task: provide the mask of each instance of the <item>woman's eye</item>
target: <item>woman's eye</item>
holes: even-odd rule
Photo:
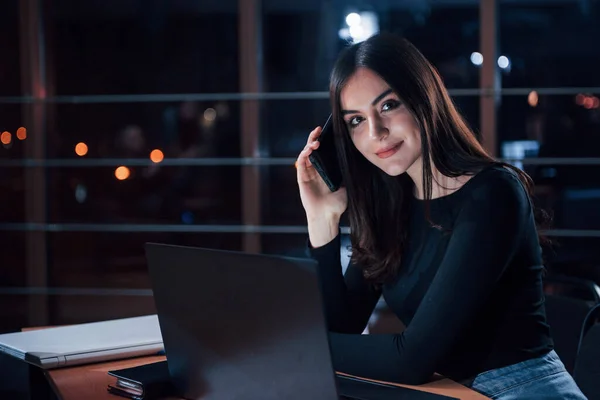
[[[398,107],[400,104],[399,102],[394,100],[389,100],[391,101],[386,101],[382,106],[382,111],[387,111],[392,110]]]
[[[361,118],[359,117],[353,117],[348,121],[348,125],[351,127],[355,127],[356,126],[361,122]]]

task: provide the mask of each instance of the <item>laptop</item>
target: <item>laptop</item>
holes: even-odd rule
[[[44,369],[49,369],[155,354],[163,352],[163,342],[157,316],[152,315],[128,318],[28,331],[4,334],[0,335],[0,352],[7,354]]]
[[[189,399],[240,399],[259,398],[263,400],[328,399],[441,399],[449,397],[388,385],[382,385],[336,376],[333,369],[319,283],[314,260],[160,244],[146,243],[146,254],[159,322],[162,333],[171,381],[179,396]]]

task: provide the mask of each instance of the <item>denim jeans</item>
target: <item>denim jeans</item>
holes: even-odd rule
[[[547,354],[538,358],[527,360],[519,363],[488,371],[477,375],[470,386],[474,390],[492,399],[501,400],[526,399],[553,400],[582,400],[586,399],[571,376],[567,371],[555,351],[551,351]]]

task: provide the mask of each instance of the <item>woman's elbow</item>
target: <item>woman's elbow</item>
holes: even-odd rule
[[[425,384],[431,381],[434,374],[429,372],[427,373],[422,373],[418,374],[414,373],[410,373],[406,378],[404,384],[411,385],[420,385]]]
[[[425,384],[431,381],[434,375],[434,372],[428,370],[415,368],[413,364],[413,368],[407,367],[406,366],[402,367],[398,366],[395,372],[393,377],[389,380],[393,383],[409,385],[420,385]]]

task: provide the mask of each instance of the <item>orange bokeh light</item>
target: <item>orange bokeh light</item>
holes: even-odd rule
[[[12,137],[11,133],[7,131],[4,131],[0,136],[0,140],[2,144],[7,145],[11,143]]]
[[[151,161],[155,163],[159,163],[163,161],[164,159],[164,155],[162,151],[158,149],[154,149],[150,154],[150,157]]]
[[[600,99],[597,97],[592,97],[592,108],[599,108],[600,106]]]
[[[119,166],[115,171],[115,177],[119,180],[124,180],[128,179],[130,175],[130,169],[124,166]]]
[[[26,128],[22,127],[19,127],[16,132],[16,135],[19,140],[25,140],[27,136],[27,133]]]
[[[538,105],[539,97],[537,92],[535,91],[533,91],[529,93],[528,98],[528,103],[531,107],[535,107]]]
[[[592,97],[586,97],[583,103],[583,106],[587,109],[591,109],[593,107],[594,101]]]
[[[88,152],[88,147],[85,143],[81,142],[75,146],[75,151],[78,156],[85,156]]]
[[[578,94],[576,97],[576,104],[581,105],[583,105],[584,101],[586,97],[582,94]]]

